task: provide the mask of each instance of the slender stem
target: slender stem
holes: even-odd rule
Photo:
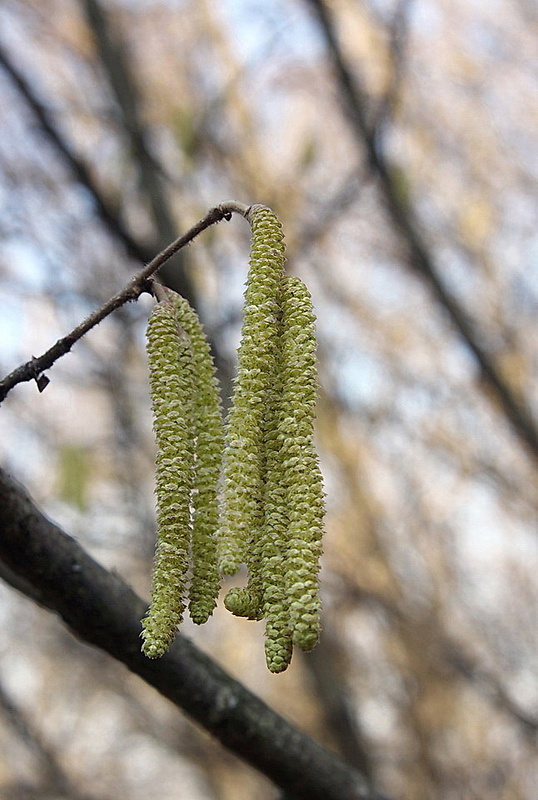
[[[151,293],[154,295],[155,299],[159,302],[166,300],[168,296],[166,287],[157,280],[153,280],[151,284]]]
[[[126,303],[137,299],[143,293],[149,290],[148,280],[165,262],[207,228],[223,219],[230,220],[233,212],[246,216],[250,207],[234,201],[226,201],[208,211],[208,213],[185,233],[169,245],[154,258],[117,293],[98,309],[91,313],[87,318],[40,356],[32,359],[21,365],[0,381],[0,404],[15,385],[35,379],[40,389],[45,388],[48,382],[43,375],[44,370],[50,368],[59,358],[68,353],[76,342],[112,312]]]

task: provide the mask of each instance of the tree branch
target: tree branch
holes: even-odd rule
[[[41,391],[49,381],[43,376],[43,372],[62,356],[68,353],[77,341],[112,312],[129,301],[136,300],[143,292],[148,291],[148,279],[173,255],[188,244],[199,234],[211,225],[224,219],[229,220],[233,212],[245,216],[250,208],[234,201],[227,201],[213,208],[187,232],[173,242],[154,258],[121,290],[98,309],[92,313],[69,333],[60,339],[45,353],[24,363],[0,381],[0,404],[17,383],[36,380]]]
[[[93,199],[97,213],[109,231],[123,243],[129,255],[139,261],[145,262],[151,254],[135,240],[117,217],[110,205],[103,196],[85,164],[73,151],[70,146],[62,137],[45,105],[38,99],[33,90],[6,52],[0,48],[0,65],[7,73],[32,112],[42,132],[61,156],[73,174],[77,181],[89,191]]]
[[[59,154],[78,182],[88,190],[92,197],[97,215],[111,234],[122,243],[131,257],[142,262],[148,261],[152,254],[166,242],[174,239],[177,229],[167,209],[156,173],[160,168],[152,158],[144,144],[140,124],[134,132],[132,116],[125,110],[130,85],[125,85],[122,92],[111,76],[111,87],[122,110],[125,131],[131,142],[133,152],[139,163],[142,184],[148,193],[153,220],[158,233],[155,244],[146,246],[137,241],[125,226],[111,204],[93,178],[88,167],[77,155],[58,129],[53,116],[6,52],[0,48],[0,65],[6,72],[33,114],[41,132]],[[114,44],[106,34],[105,21],[102,10],[93,0],[88,0],[86,12],[93,27],[106,72],[119,53]],[[160,276],[165,283],[188,299],[192,306],[196,305],[191,282],[181,263],[166,264]]]
[[[172,216],[163,183],[163,170],[147,144],[148,139],[140,113],[140,92],[130,63],[128,50],[120,31],[111,21],[109,13],[98,0],[82,0],[82,6],[94,39],[99,60],[121,115],[121,133],[129,140],[129,153],[138,173],[141,190],[150,212],[157,236],[154,251],[177,236],[178,220]],[[195,306],[195,299],[193,286],[182,259],[175,259],[161,271],[161,279]]]
[[[347,63],[339,43],[332,15],[325,0],[308,0],[319,22],[336,75],[343,101],[354,136],[361,149],[365,150],[369,168],[378,180],[390,219],[409,252],[409,263],[427,282],[435,298],[448,314],[454,326],[473,353],[485,381],[493,391],[505,416],[531,456],[538,461],[538,429],[529,411],[517,398],[498,370],[492,357],[482,345],[470,319],[464,310],[442,282],[426,243],[409,205],[402,201],[394,176],[382,153],[381,143],[369,118],[368,98]]]
[[[0,469],[0,558],[12,573],[20,575],[36,588],[43,605],[60,616],[78,637],[110,654],[192,717],[231,751],[257,769],[298,800],[388,800],[368,787],[362,776],[284,720],[181,635],[177,636],[169,652],[159,660],[148,660],[140,650],[141,619],[147,606],[117,575],[108,572],[96,562],[71,538],[41,513],[24,490],[4,470]]]
[[[376,112],[375,129],[374,135],[382,137],[392,120],[399,101],[402,87],[406,73],[406,66],[409,32],[409,17],[412,4],[415,0],[398,0],[389,27],[389,34],[390,72],[388,86]]]

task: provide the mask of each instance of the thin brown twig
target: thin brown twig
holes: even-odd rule
[[[223,219],[230,220],[232,213],[238,213],[245,217],[250,207],[235,201],[226,201],[208,211],[208,213],[184,234],[170,244],[156,256],[117,293],[98,309],[93,312],[82,322],[39,357],[35,357],[21,365],[0,381],[0,404],[14,386],[20,383],[35,380],[38,384],[38,388],[45,388],[48,382],[43,375],[44,370],[50,368],[59,358],[68,353],[77,341],[112,312],[126,303],[137,299],[143,293],[149,290],[148,280],[165,262],[207,228]]]

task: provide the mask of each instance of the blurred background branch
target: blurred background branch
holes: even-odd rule
[[[324,0],[308,0],[318,19],[335,69],[342,98],[357,143],[365,152],[369,168],[378,180],[390,219],[408,251],[410,266],[418,271],[427,282],[437,300],[447,312],[454,326],[463,338],[476,359],[486,383],[493,391],[499,405],[534,459],[538,460],[538,429],[528,409],[519,402],[510,386],[503,378],[495,363],[494,359],[483,344],[468,314],[446,288],[435,266],[430,250],[414,216],[410,202],[403,200],[393,173],[384,156],[381,131],[371,123],[372,111],[364,89],[350,69],[340,46],[331,12]],[[400,30],[405,17],[400,8],[398,15]],[[398,29],[393,29],[392,41],[398,38]],[[390,92],[395,92],[392,84]]]

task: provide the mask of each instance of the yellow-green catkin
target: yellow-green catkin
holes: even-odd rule
[[[245,560],[247,547],[258,537],[263,521],[263,491],[265,472],[262,433],[262,424],[273,374],[277,344],[281,286],[284,263],[284,245],[282,228],[275,214],[268,207],[253,205],[248,214],[252,229],[252,241],[249,270],[245,295],[245,307],[241,341],[238,354],[238,372],[225,437],[224,480],[224,495],[219,546],[219,564],[222,573],[233,575]],[[252,607],[249,615],[257,618],[260,609]]]
[[[286,488],[283,474],[281,445],[278,428],[282,415],[283,369],[281,348],[280,346],[274,379],[274,389],[268,411],[268,422],[265,433],[265,441],[267,464],[267,474],[264,498],[264,508],[265,518],[259,547],[260,555],[263,604],[263,614],[266,620],[265,635],[265,651],[267,665],[270,671],[276,673],[284,671],[290,663],[293,650],[288,599],[286,595],[286,561],[285,557],[289,524]]]
[[[320,628],[319,571],[324,509],[324,496],[322,478],[313,439],[317,385],[315,319],[310,294],[300,278],[290,277],[284,280],[282,354],[283,388],[278,433],[280,445],[280,473],[286,490],[286,502],[289,518],[285,559],[285,594],[289,608],[289,621],[294,643],[304,650],[311,650],[318,641]]]
[[[158,450],[156,465],[157,527],[158,536],[152,584],[152,603],[142,623],[143,652],[150,658],[160,657],[166,652],[183,617],[189,564],[189,547],[191,535],[190,507],[194,478],[194,423],[191,404],[194,390],[193,356],[189,337],[179,328],[175,305],[169,300],[163,300],[155,305],[148,323],[147,334],[147,348],[155,432]]]
[[[195,385],[192,401],[193,405],[195,440],[195,483],[192,501],[193,517],[191,552],[191,582],[189,592],[189,613],[195,624],[205,623],[215,608],[220,585],[217,563],[217,535],[219,520],[218,491],[224,441],[224,432],[219,389],[209,343],[198,317],[188,301],[176,293],[167,290],[176,309],[179,325],[189,336],[192,348]]]
[[[248,582],[246,587],[234,587],[227,592],[224,601],[225,607],[235,615],[254,620],[260,620],[264,617],[263,578],[263,552],[267,516],[267,493],[270,467],[268,458],[267,431],[276,427],[276,419],[273,413],[273,405],[270,400],[274,393],[273,385],[268,389],[266,405],[260,432],[261,449],[260,462],[260,471],[261,483],[258,524],[249,531],[245,549],[244,558],[248,572]]]
[[[162,286],[148,325],[148,352],[151,392],[158,449],[156,483],[158,539],[153,578],[152,603],[143,624],[143,652],[153,659],[167,651],[185,610],[188,594],[190,615],[197,624],[206,621],[214,609],[219,586],[218,566],[223,574],[233,575],[244,562],[248,570],[248,586],[230,589],[224,605],[235,615],[266,621],[265,650],[268,669],[280,673],[290,664],[294,644],[307,651],[316,645],[320,630],[319,567],[324,506],[322,479],[313,439],[316,393],[316,360],[315,321],[310,295],[301,280],[284,276],[284,246],[282,229],[274,212],[257,204],[245,212],[253,231],[238,370],[227,427],[223,429],[218,387],[208,343],[197,316],[186,300]],[[223,496],[220,519],[218,505],[219,477]]]
[[[274,475],[277,417],[279,400],[278,355],[280,348],[280,329],[279,332],[273,372],[266,396],[266,402],[260,430],[262,454],[261,459],[261,467],[262,483],[259,526],[250,533],[245,559],[248,571],[248,585],[244,588],[230,590],[225,599],[226,607],[235,614],[257,620],[264,619],[266,603],[264,592],[267,582],[267,570],[271,571],[273,565],[269,563],[272,554],[282,551],[282,542],[279,538],[283,528],[277,531],[276,518],[283,513],[283,507],[274,501],[281,487],[275,486]]]

